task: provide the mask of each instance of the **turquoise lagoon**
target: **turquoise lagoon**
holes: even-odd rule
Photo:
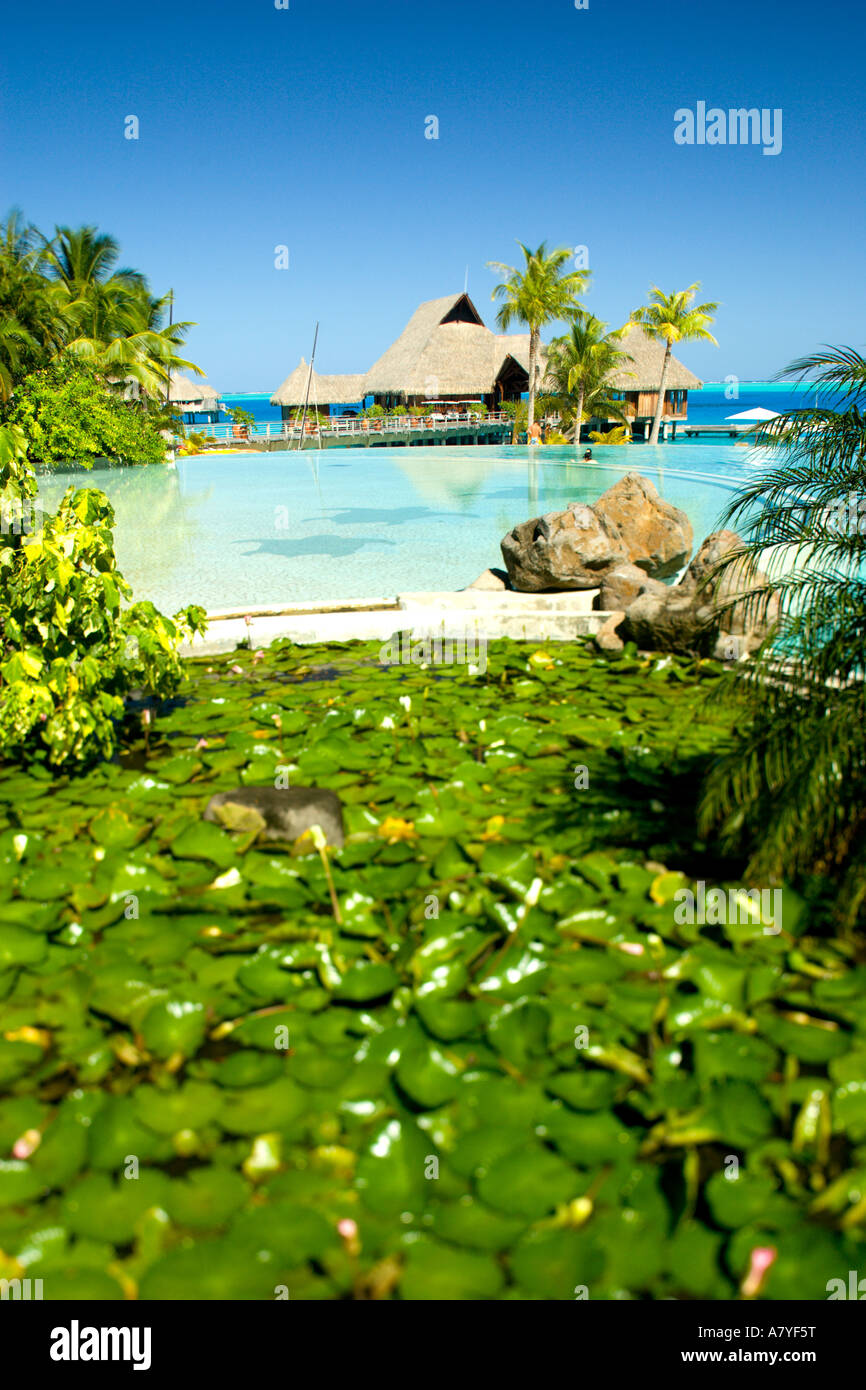
[[[176,467],[149,467],[54,474],[41,480],[40,496],[53,507],[69,484],[101,488],[115,506],[117,559],[137,598],[148,598],[169,613],[188,603],[199,603],[210,611],[318,600],[390,597],[400,592],[465,588],[487,567],[501,565],[499,541],[514,524],[575,502],[591,502],[627,471],[638,471],[652,480],[663,497],[689,514],[697,542],[714,529],[732,490],[762,464],[756,451],[733,445],[677,444],[598,448],[595,466],[585,466],[574,448],[478,447],[392,448],[212,455],[179,461]]]

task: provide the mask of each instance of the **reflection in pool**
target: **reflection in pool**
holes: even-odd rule
[[[687,511],[698,542],[714,528],[732,488],[758,466],[756,454],[733,446],[678,445],[598,448],[596,464],[587,468],[573,448],[453,447],[341,450],[202,457],[183,460],[174,468],[151,467],[57,474],[41,480],[40,494],[51,507],[70,483],[104,489],[115,507],[118,561],[138,598],[150,598],[168,612],[193,601],[211,610],[321,599],[378,598],[404,591],[465,588],[487,567],[501,565],[499,540],[516,523],[577,501],[592,502],[627,470],[648,476],[667,500]]]

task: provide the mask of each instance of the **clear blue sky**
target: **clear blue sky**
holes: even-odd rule
[[[516,240],[588,246],[594,280],[586,304],[602,318],[619,324],[655,282],[670,291],[700,279],[705,297],[722,302],[715,331],[721,347],[691,346],[681,354],[706,379],[764,377],[821,342],[864,342],[864,135],[862,83],[866,51],[862,1],[730,0],[715,6],[679,0],[590,0],[586,11],[569,0],[292,0],[284,11],[268,0],[152,0],[148,5],[44,0],[7,9],[0,58],[0,211],[17,204],[41,227],[94,222],[121,241],[124,262],[143,269],[157,290],[175,287],[178,316],[196,320],[188,350],[221,391],[272,390],[309,348],[316,318],[321,320],[318,366],[324,371],[363,371],[398,334],[418,302],[462,288],[468,264],[470,294],[492,324],[490,259],[512,261]],[[673,111],[704,100],[708,106],[783,109],[782,154],[766,157],[758,146],[677,146]],[[274,269],[274,246],[289,246],[290,270]],[[126,116],[139,117],[140,139],[123,139]],[[428,115],[440,119],[439,141],[423,138]]]

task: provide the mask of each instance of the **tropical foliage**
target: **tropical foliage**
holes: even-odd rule
[[[16,387],[15,394],[6,411],[7,422],[23,429],[27,438],[29,457],[33,462],[48,466],[76,463],[89,467],[97,460],[108,460],[131,464],[160,463],[165,458],[165,443],[160,434],[157,418],[129,406],[92,367],[79,357],[65,353],[48,367],[31,372]]]
[[[16,502],[26,524],[4,527],[0,540],[0,749],[4,756],[57,767],[74,766],[115,752],[130,692],[163,698],[175,692],[182,676],[178,648],[183,638],[204,629],[204,610],[190,607],[168,620],[148,602],[130,604],[131,591],[116,567],[113,545],[113,512],[106,496],[98,490],[68,488],[55,515],[38,515],[36,527],[27,524],[36,492],[35,478],[25,454],[27,440],[22,430],[0,430],[0,479],[5,519]]]
[[[379,666],[376,645],[294,649],[288,644],[190,663],[182,702],[116,764],[73,778],[0,771],[0,951],[4,1022],[0,1074],[10,1093],[0,1103],[0,1274],[43,1278],[46,1299],[548,1299],[688,1298],[826,1299],[828,1280],[864,1267],[863,1185],[865,1012],[859,969],[815,913],[787,897],[784,935],[766,935],[755,919],[718,927],[676,924],[674,897],[694,873],[739,882],[693,841],[695,777],[734,717],[718,699],[720,668],[673,658],[645,662],[632,649],[609,663],[578,642],[548,653],[507,641],[490,646],[486,673]],[[211,794],[243,784],[272,785],[283,768],[299,783],[334,787],[345,804],[347,844],[324,861],[309,845],[259,844],[200,819]],[[590,763],[589,782],[574,790],[575,764]]]
[[[712,301],[699,305],[692,304],[701,285],[696,283],[683,291],[666,294],[655,286],[651,287],[650,302],[633,313],[631,322],[638,324],[657,341],[663,344],[665,349],[650,443],[657,444],[664,406],[665,388],[673,344],[695,340],[717,341],[708,329],[719,306]]]
[[[524,266],[517,268],[498,262],[489,262],[489,266],[505,277],[492,291],[492,299],[503,301],[496,318],[502,332],[507,332],[514,322],[526,323],[530,336],[529,369],[529,391],[527,428],[531,430],[535,417],[535,401],[539,383],[539,365],[542,328],[552,323],[570,319],[580,307],[577,296],[586,290],[591,275],[588,270],[565,270],[574,253],[566,247],[549,252],[544,242],[534,251],[518,241],[524,257]]]
[[[786,375],[816,383],[820,404],[791,412],[767,424],[759,441],[769,453],[769,465],[742,489],[724,519],[743,533],[746,543],[720,567],[749,590],[748,608],[757,620],[772,619],[771,632],[757,659],[739,668],[734,684],[747,716],[738,721],[738,737],[710,776],[702,808],[706,829],[720,828],[725,844],[751,846],[750,874],[759,882],[795,872],[817,872],[838,883],[842,913],[851,921],[866,909],[866,551],[866,360],[852,348],[835,348],[793,362]]]
[[[546,385],[555,396],[565,424],[573,426],[573,442],[577,445],[580,441],[581,424],[591,418],[626,420],[623,402],[613,395],[609,382],[610,376],[631,358],[619,347],[626,328],[608,331],[606,324],[585,310],[580,310],[575,315],[568,334],[554,339],[549,346]]]
[[[631,426],[627,423],[607,430],[589,432],[589,439],[594,443],[609,445],[623,445],[631,442]]]
[[[172,423],[166,404],[169,376],[173,370],[187,369],[203,374],[179,352],[191,323],[167,323],[172,295],[154,296],[141,272],[118,267],[119,249],[116,240],[92,227],[58,227],[50,239],[25,222],[20,213],[14,210],[0,227],[0,401],[8,400],[28,374],[73,356],[93,368],[118,395],[133,396],[129,407],[158,416],[161,424]]]

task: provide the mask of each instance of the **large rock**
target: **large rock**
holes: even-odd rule
[[[682,592],[678,585],[667,589],[663,595],[647,592],[637,598],[628,609],[618,632],[623,639],[633,641],[640,649],[666,651],[695,656],[709,656],[714,650],[718,634],[718,623],[714,621],[714,611],[710,605],[701,604],[692,592]]]
[[[467,588],[474,589],[485,591],[506,591],[508,587],[508,576],[505,571],[495,568],[488,568]]]
[[[693,546],[693,529],[685,513],[662,499],[651,481],[636,473],[629,473],[619,480],[593,504],[593,512],[619,530],[626,552],[627,560],[653,578],[660,579],[674,575],[686,564]]]
[[[682,592],[692,594],[699,603],[710,604],[716,609],[726,608],[719,615],[720,634],[744,639],[737,645],[739,655],[755,650],[765,638],[770,627],[778,618],[778,601],[774,596],[764,605],[744,600],[727,607],[737,596],[766,583],[767,576],[761,571],[751,567],[746,559],[731,565],[720,574],[716,573],[720,561],[731,552],[743,546],[743,539],[730,529],[711,534],[704,540],[677,587]]]
[[[605,622],[594,635],[594,640],[597,647],[602,651],[614,653],[622,651],[624,647],[624,642],[618,630],[625,617],[625,612],[621,610],[608,613]]]
[[[661,582],[650,578],[644,570],[626,561],[605,572],[600,582],[599,593],[593,607],[599,610],[610,611],[628,608],[644,592],[663,594],[668,587]]]
[[[271,840],[294,841],[317,824],[323,832],[327,843],[339,848],[345,844],[341,802],[334,792],[322,788],[298,786],[284,789],[271,786],[246,786],[212,796],[204,812],[204,819],[222,824],[231,830],[247,831],[258,830],[261,838]]]
[[[505,536],[501,543],[501,550],[512,586],[516,590],[526,592],[593,589],[598,587],[603,573],[627,558],[621,537],[615,525],[586,505],[575,503],[562,512],[549,514],[521,523]]]

